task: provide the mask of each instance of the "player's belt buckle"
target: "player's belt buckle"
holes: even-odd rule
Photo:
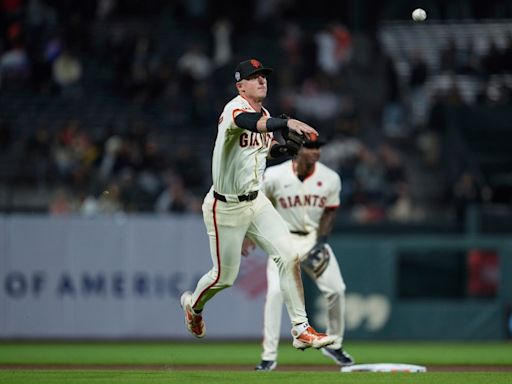
[[[238,195],[237,198],[240,201],[238,202],[247,201],[251,201],[255,199],[258,195],[258,191],[252,191],[245,195]],[[220,194],[214,191],[214,197],[221,201],[226,202],[227,202],[227,200],[226,196]]]
[[[253,191],[251,192],[250,192],[246,195],[239,195],[238,198],[240,202],[245,201],[251,201],[255,199],[258,195],[258,191]]]

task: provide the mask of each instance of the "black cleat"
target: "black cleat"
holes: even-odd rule
[[[258,364],[255,368],[256,371],[270,371],[274,370],[277,366],[277,362],[276,361],[272,361],[262,360],[259,365]]]
[[[348,366],[353,365],[355,361],[354,360],[348,353],[343,350],[343,348],[337,349],[336,350],[327,348],[322,348],[321,350],[324,355],[331,358],[337,364],[341,366]]]

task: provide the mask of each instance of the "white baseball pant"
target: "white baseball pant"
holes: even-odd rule
[[[246,235],[268,254],[274,261],[278,276],[277,280],[292,324],[295,325],[307,322],[298,254],[294,247],[290,247],[292,240],[286,224],[282,218],[265,195],[261,191],[255,200],[229,203],[215,199],[211,190],[205,198],[202,206],[204,220],[210,240],[210,246],[213,268],[200,279],[192,296],[193,308],[197,310],[202,310],[205,304],[217,293],[233,284],[238,274],[240,265],[242,244]]]

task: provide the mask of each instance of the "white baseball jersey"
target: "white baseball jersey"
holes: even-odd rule
[[[237,115],[243,112],[256,112],[242,96],[238,95],[226,105],[219,119],[218,130],[212,161],[212,167],[213,189],[217,192],[224,195],[242,195],[261,189],[262,176],[265,169],[267,156],[273,137],[273,133],[257,133],[246,130],[237,126],[234,120]],[[270,116],[269,112],[263,108],[263,112],[266,116]]]
[[[338,174],[319,162],[316,162],[314,171],[301,182],[295,173],[293,160],[291,160],[270,168],[265,172],[264,192],[272,201],[277,210],[287,223],[290,231],[315,232],[318,228],[321,217],[325,208],[338,207],[340,203],[341,180]]]

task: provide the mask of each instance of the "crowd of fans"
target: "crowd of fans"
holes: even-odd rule
[[[37,179],[27,180],[41,188],[46,188],[49,184],[59,186],[49,208],[51,213],[59,214],[79,212],[88,215],[100,213],[136,212],[197,212],[200,206],[196,197],[204,187],[203,173],[195,154],[187,147],[182,147],[170,157],[151,135],[149,129],[141,122],[134,122],[130,130],[122,135],[107,131],[104,136],[95,140],[87,130],[83,129],[78,121],[72,120],[53,135],[45,128],[37,129],[27,143],[27,151],[26,164],[36,172],[26,175],[35,175]]]
[[[443,45],[436,51],[428,51],[429,57],[419,48],[397,46],[394,50],[395,57],[388,56],[386,77],[389,84],[389,91],[384,109],[382,127],[387,136],[409,139],[422,155],[425,165],[431,168],[444,168],[448,184],[440,195],[439,204],[454,207],[458,223],[464,222],[467,208],[472,205],[492,202],[500,204],[507,203],[510,199],[497,191],[502,186],[493,186],[490,182],[494,175],[483,173],[475,154],[470,151],[478,148],[474,138],[466,135],[464,131],[473,128],[466,126],[460,127],[460,139],[469,152],[465,154],[472,160],[463,162],[454,170],[446,160],[456,158],[455,148],[447,148],[445,142],[449,128],[447,111],[475,106],[492,108],[498,115],[503,107],[512,106],[512,32],[506,23],[493,27],[493,36],[467,38],[475,27],[470,25],[460,25],[459,34],[448,26],[436,25],[437,30],[447,34]],[[398,74],[396,60],[403,57],[408,57],[406,74]],[[487,135],[489,140],[494,136],[497,144],[502,139],[489,127]],[[491,122],[481,120],[474,123],[483,127]],[[422,38],[433,38],[434,34],[430,33]],[[432,46],[439,45],[439,41],[434,41]]]
[[[283,12],[299,12],[285,2],[254,1],[254,18],[243,25],[233,10],[222,6],[209,8],[204,1],[164,2],[113,1],[103,0],[77,3],[53,0],[5,1],[1,2],[0,87],[10,92],[22,91],[84,104],[89,103],[92,89],[98,89],[135,107],[158,113],[165,126],[156,126],[147,121],[129,121],[121,127],[114,124],[92,132],[76,115],[60,125],[44,125],[36,121],[28,133],[19,134],[9,121],[0,121],[0,147],[7,152],[15,144],[25,152],[19,168],[25,170],[14,181],[40,189],[55,190],[47,209],[53,214],[81,213],[85,214],[133,212],[199,212],[202,198],[210,183],[208,162],[211,154],[198,151],[193,145],[178,145],[175,139],[178,135],[213,141],[215,124],[222,105],[234,95],[233,68],[246,55],[257,56],[267,65],[277,67],[270,80],[269,109],[274,113],[283,113],[303,119],[318,128],[331,142],[324,147],[323,160],[340,173],[343,181],[343,206],[355,221],[372,222],[386,219],[404,221],[421,218],[421,212],[411,195],[408,171],[397,148],[385,141],[369,141],[364,133],[373,125],[382,123],[363,118],[362,98],[356,99],[351,73],[360,64],[354,60],[354,36],[342,22],[322,22],[306,27],[297,22],[275,23],[276,16]],[[428,77],[428,68],[420,61],[413,63],[410,89],[423,85]],[[136,15],[168,27],[163,35],[142,22],[134,27],[117,21],[127,17],[132,22]],[[104,77],[92,76],[87,63],[92,60],[99,64]],[[250,28],[263,25],[262,34],[255,40]],[[382,105],[393,102],[395,96],[392,91],[381,101]],[[447,93],[441,100],[453,102],[454,96]],[[173,28],[191,35],[172,34]],[[493,65],[490,58],[484,61],[486,66]],[[444,61],[449,65],[454,61],[447,57]],[[467,53],[467,63],[474,62]]]

